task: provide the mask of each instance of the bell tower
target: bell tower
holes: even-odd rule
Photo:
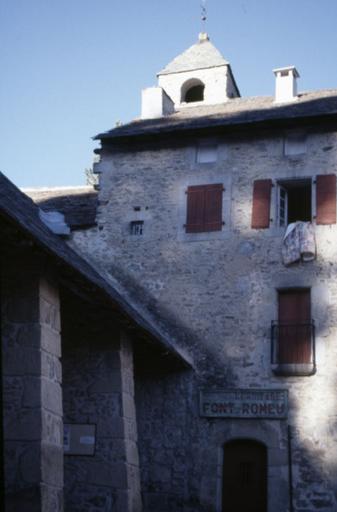
[[[179,55],[157,74],[158,80],[158,87],[143,90],[142,113],[142,118],[160,117],[181,109],[201,105],[212,105],[225,102],[233,98],[240,97],[240,93],[235,81],[229,62],[225,60],[221,54],[211,42],[206,31],[199,34],[198,42]]]

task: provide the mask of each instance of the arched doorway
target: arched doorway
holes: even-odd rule
[[[239,439],[228,442],[224,446],[223,481],[222,506],[222,512],[267,512],[267,449],[262,443],[248,439]]]

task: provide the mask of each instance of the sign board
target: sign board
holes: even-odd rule
[[[288,391],[283,389],[228,389],[230,390],[212,391],[200,391],[200,416],[204,417],[223,418],[270,419],[283,419],[287,418],[288,412]]]
[[[94,455],[95,451],[96,426],[92,424],[64,424],[64,454],[69,455]]]

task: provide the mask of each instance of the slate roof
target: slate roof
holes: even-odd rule
[[[95,293],[100,293],[130,321],[132,325],[139,329],[154,341],[160,343],[168,353],[176,356],[187,365],[190,365],[187,358],[180,353],[157,329],[128,302],[124,299],[116,289],[110,284],[84,259],[73,250],[66,242],[49,230],[39,217],[39,209],[30,198],[23,193],[0,172],[0,216],[10,221],[17,228],[34,240],[39,247],[58,261],[59,265],[70,269],[83,280],[94,288]]]
[[[221,104],[190,107],[182,109],[173,114],[154,119],[144,120],[136,120],[103,133],[98,134],[94,139],[115,141],[137,137],[149,137],[174,134],[178,132],[190,132],[194,131],[210,133],[217,130],[233,130],[258,126],[267,127],[292,123],[307,122],[318,118],[329,119],[337,117],[337,88],[312,92],[301,93],[296,101],[285,104],[276,104],[273,97],[257,97],[235,98]]]
[[[209,40],[200,41],[193,45],[175,58],[162,70],[158,74],[157,76],[200,69],[204,69],[221,66],[229,65],[228,61],[225,60],[221,54]]]
[[[91,227],[95,225],[96,212],[97,206],[97,193],[92,186],[84,186],[80,187],[72,187],[37,189],[23,189],[23,192],[27,195],[44,211],[57,211],[64,214],[66,222],[72,230],[83,229]]]

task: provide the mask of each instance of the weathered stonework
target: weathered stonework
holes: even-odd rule
[[[39,267],[44,264],[42,260],[34,258],[28,253],[21,256],[7,253],[2,272],[2,291],[3,359],[4,428],[6,491],[6,511],[20,510],[24,502],[26,512],[34,511],[49,512],[63,510],[63,445],[62,396],[61,387],[62,377],[60,361],[61,352],[60,335],[60,321],[58,289],[50,276],[41,274]]]
[[[136,512],[141,510],[141,504],[137,439],[137,428],[135,415],[132,352],[131,345],[127,338],[110,318],[109,312],[95,312],[89,309],[87,304],[79,300],[69,299],[64,296],[62,328],[63,335],[64,413],[64,422],[68,424],[85,424],[96,425],[95,449],[93,456],[73,455],[65,455],[65,509],[73,512],[87,510],[113,510],[117,512]]]
[[[77,222],[76,207],[70,197],[72,228],[91,227],[74,233],[69,243],[84,259],[45,229],[34,206],[0,176],[0,180],[17,203],[14,209],[0,188],[0,226],[12,251],[2,261],[1,299],[4,370],[6,477],[8,510],[47,511],[62,511],[63,460],[62,445],[62,419],[65,423],[65,509],[74,512],[224,512],[228,510],[268,512],[332,512],[337,510],[336,366],[337,346],[337,254],[336,193],[337,155],[337,90],[297,94],[294,68],[277,69],[278,78],[292,80],[291,94],[268,98],[241,98],[227,62],[209,42],[207,34],[201,34],[200,41],[159,72],[159,87],[146,93],[145,118],[96,136],[103,143],[95,170],[100,176],[96,224],[92,208],[80,210],[90,213],[90,223]],[[310,261],[283,265],[281,252],[286,225],[294,220],[312,221],[318,250],[308,253]],[[310,355],[274,359],[272,338],[275,320],[282,327],[310,327]],[[280,304],[289,291],[306,299],[299,316],[292,317],[293,302],[288,301],[286,320],[282,317]],[[287,217],[285,203],[295,189],[301,189],[305,216],[297,208]],[[282,339],[286,346],[299,352],[308,349],[308,336],[302,341],[299,331]],[[260,476],[254,501],[244,489]],[[60,300],[53,275],[61,282]],[[237,499],[245,495],[247,504],[237,506]],[[200,397],[210,397],[203,411]],[[216,397],[216,410],[211,410],[212,397]]]
[[[87,511],[141,512],[142,508],[134,382],[134,352],[145,362],[157,353],[157,360],[164,368],[186,366],[184,358],[174,350],[163,335],[141,315],[82,258],[43,224],[36,206],[0,173],[0,229],[2,242],[0,258],[0,330],[1,352],[1,437],[4,441],[0,455],[5,477],[2,481],[1,505],[9,512],[16,511],[38,512]],[[65,490],[65,503],[63,507],[63,486]]]
[[[221,465],[218,460],[224,441],[242,435],[263,440],[275,462],[269,468],[269,510],[275,512],[286,511],[289,502],[286,451],[286,423],[293,428],[294,499],[297,511],[332,510],[336,507],[335,483],[337,448],[333,431],[335,418],[336,298],[336,225],[316,226],[317,259],[310,263],[299,263],[287,268],[281,262],[281,247],[284,229],[276,226],[276,186],[273,190],[270,229],[251,230],[253,180],[269,178],[276,184],[279,179],[308,178],[337,172],[337,133],[311,130],[307,132],[306,153],[292,157],[284,156],[284,137],[289,132],[257,133],[252,136],[218,138],[218,161],[213,164],[196,164],[197,140],[161,148],[159,144],[129,151],[105,145],[97,169],[100,175],[98,227],[74,236],[73,243],[126,291],[126,295],[166,328],[175,342],[189,349],[195,361],[196,377],[188,377],[183,389],[179,390],[178,379],[172,376],[166,407],[175,404],[171,430],[184,433],[185,441],[175,438],[175,453],[163,449],[165,426],[171,425],[163,412],[155,413],[165,394],[155,391],[160,383],[139,384],[139,394],[148,393],[148,400],[138,400],[142,476],[147,510],[179,510],[176,495],[182,510],[221,510],[217,480]],[[316,325],[317,373],[310,377],[279,377],[273,374],[270,362],[270,325],[277,317],[277,288],[311,287],[312,316]],[[275,387],[289,390],[290,407],[288,421],[201,419],[198,414],[198,387],[216,388],[241,387]],[[185,184],[210,182],[226,183],[229,202],[223,232],[185,237],[181,236]],[[144,236],[135,238],[128,232],[135,205],[144,213]],[[181,479],[173,477],[180,448],[194,470],[182,469]],[[145,425],[156,430],[151,439],[144,440]],[[193,472],[198,483],[194,485],[185,477]],[[181,431],[178,425],[177,413],[183,416]],[[149,475],[162,470],[155,482]],[[192,414],[193,428],[186,427]],[[160,461],[157,467],[154,457]]]

